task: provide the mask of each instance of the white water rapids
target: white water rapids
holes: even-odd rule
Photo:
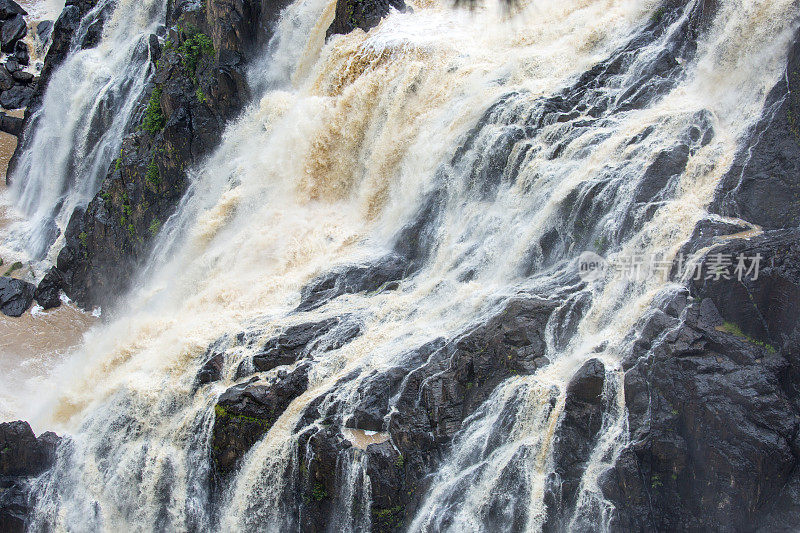
[[[591,302],[568,336],[553,317],[545,333],[549,364],[531,375],[508,378],[464,424],[406,528],[413,531],[541,530],[546,514],[544,492],[551,465],[552,438],[562,414],[566,384],[585,361],[596,357],[605,364],[608,411],[569,523],[602,529],[610,511],[596,480],[627,440],[620,362],[629,334],[657,296],[672,289],[665,273],[638,280],[611,276],[585,285],[576,283],[574,260],[586,249],[598,249],[611,258],[660,252],[671,258],[692,233],[746,131],[760,115],[766,94],[781,76],[795,23],[793,0],[724,0],[691,52],[672,49],[693,2],[660,33],[623,54],[622,67],[592,91],[578,91],[578,77],[625,46],[659,15],[659,2],[642,0],[530,0],[511,14],[491,3],[468,12],[434,0],[413,2],[413,12],[394,12],[373,29],[324,40],[336,6],[329,0],[299,0],[285,10],[268,53],[250,69],[251,84],[262,91],[242,117],[229,125],[219,149],[191,175],[191,189],[162,232],[154,255],[118,316],[91,331],[63,369],[37,425],[68,433],[54,469],[39,481],[33,529],[65,531],[282,531],[298,529],[296,511],[285,497],[298,437],[296,426],[308,404],[326,393],[346,407],[365,379],[405,363],[411,351],[437,338],[451,339],[494,316],[504,301],[523,291],[559,300],[561,317],[579,302]],[[121,140],[123,124],[147,76],[147,63],[131,61],[139,39],[156,25],[162,7],[120,0],[98,50],[74,52],[51,80],[33,142],[24,155],[17,186],[21,206],[36,229],[55,217],[61,225],[74,207],[91,199]],[[209,505],[210,437],[217,397],[233,384],[236,370],[256,349],[235,345],[228,350],[222,381],[194,390],[195,378],[211,342],[247,330],[265,339],[292,325],[345,314],[361,321],[363,334],[336,350],[311,355],[310,387],[289,406],[222,489],[219,503]],[[427,234],[418,269],[393,290],[343,295],[310,312],[295,312],[302,288],[317,276],[352,263],[370,265],[395,248],[399,234],[424,213]],[[368,531],[370,515],[354,511],[371,498],[358,451],[347,454],[331,531]],[[660,154],[688,145],[686,164],[652,196],[637,202],[644,176]],[[667,50],[676,55],[671,84],[658,86],[642,106],[625,104]],[[115,118],[96,144],[85,114],[108,93],[114,95]],[[560,93],[569,106],[562,120],[545,114],[547,99]],[[51,152],[48,177],[37,158]],[[65,116],[73,120],[60,129],[47,125]],[[557,243],[547,252],[542,244],[556,231]],[[502,497],[505,515],[489,513]],[[359,368],[358,378],[340,381]]]

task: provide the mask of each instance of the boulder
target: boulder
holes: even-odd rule
[[[14,55],[18,61],[22,65],[28,65],[30,56],[28,46],[24,41],[20,40],[15,43],[14,48]]]
[[[34,79],[34,75],[26,71],[22,70],[18,70],[12,73],[12,78],[16,81],[23,84],[28,84]]]
[[[21,68],[18,61],[15,56],[10,56],[7,60],[5,64],[5,68],[9,73],[13,73],[17,71]]]
[[[0,0],[0,20],[6,20],[18,15],[25,16],[29,14],[18,4],[13,0]]]
[[[0,131],[11,135],[18,136],[22,128],[23,123],[23,119],[16,117],[10,116],[4,113],[5,112],[0,112]]]
[[[8,277],[0,277],[0,312],[8,316],[15,317],[21,316],[32,304],[36,287],[32,284],[22,280]]]
[[[406,9],[405,2],[401,0],[338,0],[336,6],[335,17],[327,31],[326,39],[335,34],[346,34],[357,28],[368,31],[379,23],[393,8],[402,11]]]
[[[309,365],[297,367],[290,374],[284,373],[265,383],[254,381],[231,387],[220,396],[215,407],[215,418],[211,440],[212,454],[215,466],[220,474],[225,475],[233,470],[251,447],[258,442],[293,400],[305,391],[308,386]]]
[[[60,292],[63,280],[60,274],[56,268],[52,267],[45,275],[37,287],[34,296],[36,302],[46,310],[57,307],[61,305]]]
[[[12,533],[25,531],[31,510],[28,479],[39,475],[51,467],[55,460],[56,450],[61,438],[51,432],[44,433],[37,438],[26,421],[0,423],[0,531]]]
[[[27,422],[17,421],[13,422],[0,423],[0,476],[21,476],[26,477],[37,476],[52,466],[55,456],[55,451],[60,439],[52,432],[44,433],[37,438]]]
[[[27,33],[27,24],[22,14],[16,14],[7,20],[3,21],[0,27],[0,49],[6,53],[12,53],[18,40],[24,37]]]
[[[38,23],[36,27],[36,36],[39,43],[44,44],[48,42],[51,38],[54,25],[53,21],[46,20]]]
[[[0,91],[4,91],[9,89],[15,85],[16,81],[13,76],[12,72],[9,72],[7,68],[0,68]]]
[[[20,85],[15,85],[13,88],[3,91],[0,95],[0,105],[6,109],[15,109],[27,107],[34,93],[34,89],[32,87]]]

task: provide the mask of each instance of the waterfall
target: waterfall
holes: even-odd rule
[[[164,3],[160,0],[139,2],[127,0],[100,0],[81,21],[73,36],[67,57],[51,76],[41,105],[30,118],[30,130],[34,133],[25,138],[20,158],[10,178],[17,206],[26,218],[12,230],[20,246],[34,259],[42,259],[65,228],[74,210],[85,207],[98,191],[111,163],[119,154],[122,139],[143,88],[147,85],[152,71],[147,38],[163,24]],[[98,25],[102,28],[102,35],[96,47],[89,44],[89,33],[97,31]],[[54,259],[59,247],[55,246],[49,256]]]
[[[602,530],[612,510],[598,486],[598,477],[616,458],[628,437],[621,364],[635,329],[654,303],[676,289],[666,268],[647,276],[614,276],[585,281],[577,274],[580,255],[591,250],[615,265],[638,254],[672,261],[699,221],[749,128],[759,116],[768,90],[779,80],[795,25],[793,0],[721,0],[715,16],[696,29],[697,0],[671,10],[640,0],[522,2],[512,12],[490,2],[469,12],[442,2],[416,1],[408,12],[393,12],[368,33],[359,30],[324,41],[336,4],[329,0],[298,0],[283,12],[275,36],[248,75],[260,92],[242,116],[230,124],[216,152],[190,173],[191,188],[164,228],[121,316],[93,331],[65,368],[42,425],[69,432],[53,469],[37,480],[34,530],[300,531],[308,518],[299,481],[314,452],[311,439],[342,430],[369,389],[389,382],[387,426],[374,437],[400,447],[395,430],[448,371],[460,344],[514,306],[542,319],[540,362],[528,373],[511,372],[452,431],[452,444],[430,459],[433,469],[407,527],[410,531],[537,531],[547,526],[555,440],[572,378],[588,360],[600,360],[605,371],[602,424],[570,506],[558,519],[562,528]],[[162,8],[142,2],[118,3],[99,48],[75,52],[53,78],[13,183],[36,228],[63,218],[90,199],[114,154],[148,70],[143,44]],[[235,382],[270,386],[288,375],[307,376],[308,386],[297,394],[228,476],[215,475],[213,434],[218,400]],[[309,498],[329,501],[327,530],[365,531],[388,514],[376,511],[364,450],[353,445],[339,452],[332,467],[339,484],[334,495],[319,489]],[[271,338],[308,323],[327,324],[299,361],[250,376],[246,370]],[[398,263],[400,273],[364,290],[339,289],[353,272],[391,270]],[[224,354],[220,380],[198,386],[197,373],[212,353]],[[103,107],[116,110],[100,138],[91,139],[93,118]],[[30,241],[41,251],[47,239]]]

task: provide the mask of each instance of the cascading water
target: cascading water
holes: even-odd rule
[[[546,496],[552,485],[554,436],[563,417],[567,384],[586,360],[599,359],[606,369],[603,423],[569,508],[558,509],[559,528],[602,530],[611,509],[598,488],[598,478],[627,440],[620,362],[633,329],[654,300],[671,290],[667,271],[644,277],[610,276],[586,284],[577,276],[576,260],[585,249],[600,252],[613,260],[658,253],[670,260],[689,236],[781,71],[794,23],[792,1],[725,0],[700,33],[694,20],[699,1],[661,15],[655,3],[630,0],[533,2],[511,17],[490,5],[472,14],[433,3],[415,3],[413,13],[393,13],[368,33],[358,31],[323,42],[335,5],[325,0],[300,0],[285,10],[266,60],[250,73],[263,92],[243,117],[229,126],[218,152],[192,174],[192,187],[166,229],[123,317],[93,332],[68,367],[46,425],[59,424],[71,433],[52,470],[38,480],[34,530],[301,530],[302,521],[298,482],[306,463],[299,455],[307,436],[347,422],[367,387],[401,371],[400,392],[389,394],[389,425],[420,403],[424,390],[449,368],[456,341],[519,300],[548,308],[541,365],[530,375],[508,377],[454,432],[452,446],[441,456],[407,528],[412,531],[541,530],[549,519]],[[249,368],[264,342],[296,326],[336,319],[299,362],[256,374],[255,384],[278,382],[288,372],[307,371],[309,382],[227,477],[214,477],[212,436],[218,398]],[[337,494],[315,494],[332,502],[328,530],[369,530],[373,491],[360,447],[354,445],[336,457]],[[334,299],[313,301],[305,288],[315,277],[333,272],[344,276],[358,265],[376,269],[401,262],[403,273],[369,291],[341,290]],[[198,386],[196,377],[211,344],[223,355],[222,380]],[[43,119],[59,109],[55,78],[41,111]],[[40,124],[29,156],[48,133]],[[420,397],[405,398],[417,379]],[[66,195],[86,199],[91,187]],[[64,180],[49,207],[64,193]],[[393,440],[392,431],[373,438]],[[319,290],[337,290],[333,281]]]
[[[31,135],[25,138],[20,158],[10,178],[17,206],[25,216],[25,220],[11,230],[22,247],[34,260],[42,259],[65,228],[75,208],[84,208],[97,192],[112,160],[118,156],[123,136],[140,94],[148,82],[151,69],[148,52],[148,38],[163,22],[164,2],[160,0],[139,2],[124,0],[102,0],[83,18],[72,39],[68,56],[51,77],[41,105],[31,118]],[[94,47],[92,34],[98,31],[99,26],[103,33],[98,44]],[[51,256],[53,260],[58,250],[56,245]]]

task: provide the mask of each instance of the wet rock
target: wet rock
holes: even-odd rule
[[[299,526],[301,531],[324,531],[333,514],[333,506],[337,496],[341,491],[342,473],[338,467],[342,454],[355,452],[339,432],[329,426],[320,428],[311,428],[298,438],[298,450],[301,474],[299,490],[301,494],[300,515]],[[358,503],[367,504],[356,500],[352,502],[358,510]],[[357,491],[361,487],[352,487]],[[360,512],[366,512],[365,508]]]
[[[414,496],[407,500],[407,509],[413,509],[422,490],[421,482],[440,461],[453,436],[462,426],[463,421],[484,402],[501,382],[515,375],[534,373],[537,369],[538,361],[543,362],[545,346],[543,334],[549,318],[557,306],[557,302],[532,296],[521,295],[508,301],[492,319],[450,343],[435,343],[422,348],[418,358],[420,364],[405,377],[389,420],[388,429],[396,446],[403,456],[407,490],[414,488]]]
[[[797,385],[800,381],[800,332],[796,318],[800,304],[800,254],[798,230],[778,230],[752,238],[730,240],[713,252],[764,256],[759,278],[701,279],[690,284],[691,296],[678,324],[675,318],[661,320],[663,334],[647,334],[654,340],[635,344],[634,352],[626,359],[624,387],[632,443],[625,449],[615,465],[600,481],[604,492],[617,507],[615,528],[639,530],[752,530],[760,527],[774,531],[785,519],[787,510],[799,507],[797,484],[798,449],[796,441],[800,424],[800,405]]]
[[[61,306],[60,292],[63,280],[59,271],[53,266],[45,275],[37,287],[34,296],[37,303],[46,310]]]
[[[14,50],[14,55],[19,63],[22,65],[28,65],[30,56],[28,47],[25,42],[20,40],[15,43]]]
[[[60,439],[52,432],[45,433],[37,438],[27,422],[17,421],[0,423],[0,476],[37,476],[50,467],[55,459],[55,451]]]
[[[39,42],[43,44],[48,42],[52,34],[53,29],[54,25],[53,21],[47,20],[38,23],[36,27],[36,35]]]
[[[402,11],[406,8],[404,0],[338,0],[336,6],[335,17],[326,34],[326,39],[335,34],[346,34],[357,28],[367,31],[378,24],[389,13],[392,8]]]
[[[746,144],[741,147],[730,170],[722,180],[715,200],[709,210],[723,215],[738,217],[768,229],[796,227],[800,216],[800,203],[796,200],[800,192],[800,184],[795,178],[800,172],[800,33],[797,33],[789,55],[786,73],[768,95],[760,121],[753,129]]]
[[[12,78],[16,81],[25,84],[30,83],[34,79],[34,75],[28,72],[22,70],[18,70],[12,73]]]
[[[321,353],[342,347],[361,333],[360,324],[348,322],[346,317],[329,319],[318,322],[305,323],[287,328],[283,333],[265,343],[261,352],[254,356],[252,363],[256,371],[265,372],[278,366],[290,364],[314,351]]]
[[[3,21],[0,27],[0,49],[6,53],[13,53],[16,42],[27,34],[27,24],[22,14],[16,14],[7,20]]]
[[[6,109],[16,109],[28,106],[31,99],[33,97],[34,89],[28,86],[16,85],[9,90],[3,91],[0,95],[0,105]]]
[[[255,443],[259,441],[293,400],[305,391],[308,386],[309,366],[300,366],[290,373],[277,376],[268,383],[250,382],[232,387],[221,395],[215,407],[215,420],[212,432],[212,455],[217,471],[224,475],[233,470],[240,460]]]
[[[341,295],[382,290],[389,290],[395,287],[394,283],[405,275],[408,265],[401,257],[394,255],[389,255],[369,265],[356,265],[346,268],[342,271],[328,273],[314,280],[301,290],[301,302],[298,307],[297,311],[308,311],[319,307],[328,301]]]
[[[591,454],[597,442],[597,436],[602,424],[604,408],[602,400],[602,396],[605,380],[605,367],[598,359],[589,359],[574,375],[567,388],[563,416],[554,435],[553,446],[553,473],[549,479],[545,499],[549,511],[544,531],[560,531],[569,529],[569,520],[574,509],[577,490]]]
[[[0,131],[16,136],[20,133],[23,123],[23,119],[16,117],[9,116],[2,112],[0,112]]]
[[[196,382],[197,386],[217,381],[221,379],[225,360],[225,352],[215,352],[211,349],[207,355],[210,356],[206,362],[201,368],[197,375]]]
[[[29,14],[18,4],[13,0],[0,0],[0,20],[7,20],[17,15],[21,15],[25,16]]]
[[[0,312],[8,316],[15,317],[21,316],[32,304],[36,287],[32,284],[22,280],[8,277],[0,277]]]
[[[36,437],[27,422],[18,421],[12,422],[0,423],[0,531],[9,532],[25,532],[31,509],[27,480],[39,475],[51,467],[55,459],[56,449],[60,440],[54,433],[48,432]]]
[[[385,419],[390,409],[390,400],[397,392],[404,377],[408,374],[408,370],[400,367],[396,367],[385,371],[376,371],[364,381],[357,391],[357,396],[353,401],[352,413],[345,421],[345,427],[370,431],[385,431]]]

